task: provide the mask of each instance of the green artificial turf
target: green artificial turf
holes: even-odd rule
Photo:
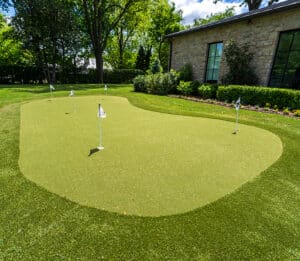
[[[233,191],[262,172],[278,159],[282,150],[281,140],[275,135],[262,129],[245,125],[239,125],[240,132],[236,135],[231,134],[235,127],[234,123],[217,120],[165,114],[143,110],[133,106],[125,98],[101,96],[91,97],[48,99],[23,105],[21,110],[20,167],[25,176],[50,191],[84,205],[124,214],[147,216],[171,215],[190,211],[213,201]],[[108,117],[101,121],[105,150],[89,156],[91,150],[95,149],[99,143],[99,120],[96,116],[99,102],[105,109]]]
[[[25,178],[18,168],[19,153],[20,104],[2,106],[25,100],[49,97],[46,87],[16,86],[18,87],[2,86],[0,92],[0,260],[300,260],[300,210],[300,179],[299,175],[300,163],[300,120],[281,116],[242,110],[240,116],[241,122],[268,130],[280,137],[283,147],[283,152],[279,160],[261,174],[232,193],[206,206],[184,214],[154,218],[120,215],[98,209],[81,206],[66,199],[49,192]],[[108,90],[110,94],[127,97],[131,104],[148,110],[178,114],[234,121],[235,113],[233,109],[165,97],[133,93],[130,86],[117,86]],[[99,94],[99,85],[66,85],[57,87],[54,96],[66,96],[70,89],[75,89],[78,95]]]

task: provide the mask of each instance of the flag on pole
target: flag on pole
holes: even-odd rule
[[[105,85],[104,87],[105,93],[107,95],[108,88],[106,84]]]
[[[240,109],[241,101],[241,97],[239,97],[235,103],[235,105],[234,105],[237,111]]]
[[[72,97],[76,94],[75,93],[74,90],[71,90],[69,96]]]
[[[101,105],[102,104],[98,104],[98,117],[101,118],[106,118],[106,114],[104,110]]]
[[[49,88],[50,86],[50,91],[54,91],[55,90],[54,86],[50,84]]]

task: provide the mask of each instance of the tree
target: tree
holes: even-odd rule
[[[13,32],[13,28],[7,24],[3,16],[0,13],[0,65],[4,66],[17,65],[23,65],[30,64],[32,61],[32,57],[31,53],[27,50],[23,49],[23,44],[19,41],[14,38]]]
[[[124,15],[120,20],[118,24],[111,34],[109,38],[108,44],[106,50],[105,60],[109,62],[113,67],[122,69],[123,68],[134,68],[134,63],[136,56],[136,51],[139,45],[139,35],[142,30],[143,31],[145,20],[147,24],[148,1],[141,2],[136,2]]]
[[[135,68],[138,69],[143,70],[145,73],[149,68],[151,56],[151,47],[149,48],[145,51],[145,48],[142,46],[140,46],[136,60],[136,63]]]
[[[214,22],[225,19],[231,17],[235,15],[234,8],[235,7],[230,7],[232,8],[225,8],[227,9],[223,12],[219,12],[214,14],[209,15],[211,16],[206,16],[206,18],[202,18],[194,19],[194,23],[193,26],[198,26]]]
[[[231,41],[225,46],[224,51],[226,62],[228,66],[228,73],[223,77],[222,81],[226,84],[254,85],[258,82],[258,78],[251,63],[253,59],[253,54],[249,50],[249,45],[238,45],[235,41]]]
[[[245,5],[248,6],[248,10],[251,11],[257,9],[259,9],[261,5],[263,2],[263,0],[240,0],[241,4],[241,5]],[[278,0],[269,0],[268,3],[269,6],[276,2],[280,1]],[[214,4],[215,3],[222,1],[223,0],[214,0]]]
[[[67,58],[73,51],[74,41],[78,41],[79,30],[77,26],[79,21],[77,19],[78,15],[74,3],[71,1],[57,0],[50,0],[46,1],[42,0],[12,0],[13,7],[15,8],[15,16],[13,19],[13,24],[18,34],[26,46],[34,55],[36,65],[44,72],[45,76],[50,83],[55,83],[56,77],[57,65],[59,64],[63,65]]]
[[[97,78],[98,82],[103,82],[103,54],[107,46],[108,41],[111,33],[117,26],[126,13],[138,2],[143,0],[84,0],[78,0],[83,11],[86,28],[91,40],[93,50],[96,60],[97,74]]]
[[[152,43],[156,50],[158,59],[159,59],[164,69],[167,69],[168,65],[169,47],[168,43],[166,43],[164,37],[168,34],[179,31],[184,28],[180,23],[182,20],[182,11],[177,11],[174,2],[170,5],[167,0],[156,0],[152,6],[151,15],[151,21],[149,29],[149,33],[152,40]]]

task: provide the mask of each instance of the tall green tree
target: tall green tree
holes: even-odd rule
[[[86,28],[91,40],[93,50],[96,60],[97,73],[97,77],[99,82],[103,82],[103,54],[106,49],[109,38],[113,30],[115,30],[117,26],[121,20],[131,9],[136,3],[143,0],[77,0],[83,11],[85,22]]]
[[[12,0],[11,2],[15,10],[15,15],[13,19],[13,24],[15,29],[27,48],[34,54],[36,65],[44,72],[48,82],[53,83],[56,81],[56,77],[57,65],[64,64],[64,61],[69,54],[74,46],[74,39],[78,39],[79,30],[77,27],[78,23],[76,9],[74,3],[71,1],[59,0]]]
[[[168,66],[169,52],[169,44],[165,40],[165,35],[175,32],[179,31],[184,28],[181,24],[182,18],[182,12],[177,10],[174,3],[169,4],[168,0],[155,0],[152,6],[150,23],[149,30],[149,35],[152,40],[152,44],[163,67],[166,70]]]
[[[136,51],[139,45],[139,36],[144,27],[144,23],[149,21],[148,15],[148,11],[149,1],[145,0],[146,1],[137,2],[128,10],[120,20],[118,24],[114,30],[112,30],[110,38],[107,47],[106,52],[107,54],[105,58],[113,67],[118,68],[133,68],[136,55]]]
[[[3,15],[0,14],[0,65],[4,66],[17,65],[26,65],[31,64],[32,60],[32,56],[30,52],[27,50],[23,48],[23,46],[22,42],[15,39],[13,29],[12,27],[8,25],[3,16]]]

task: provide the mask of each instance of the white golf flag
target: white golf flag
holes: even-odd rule
[[[55,90],[54,86],[50,84],[50,86],[49,86],[51,91]]]
[[[71,90],[69,96],[71,97],[75,95],[75,94],[74,90]]]
[[[101,118],[106,118],[106,114],[101,105],[100,103],[98,106],[98,117]]]
[[[108,88],[106,84],[105,84],[104,89],[106,92]]]
[[[239,110],[241,102],[241,97],[239,97],[235,104],[236,111],[237,110]]]

